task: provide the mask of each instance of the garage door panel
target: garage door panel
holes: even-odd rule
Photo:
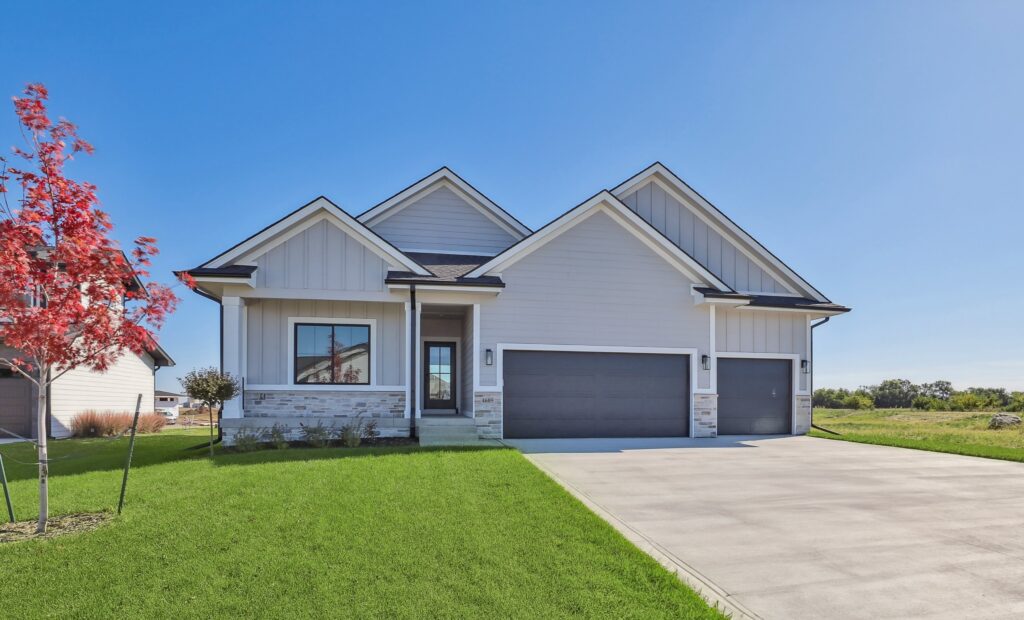
[[[0,378],[0,427],[12,432],[26,437],[31,434],[33,399],[33,392],[32,385],[28,380],[18,377],[5,376]],[[0,432],[0,438],[7,438],[11,436]]]
[[[791,433],[792,407],[792,362],[787,359],[718,358],[718,435],[787,434]]]
[[[617,353],[530,351],[505,351],[503,357],[504,393],[504,433],[508,438],[570,437],[684,436],[688,434],[689,401],[688,358],[682,355],[623,354]]]

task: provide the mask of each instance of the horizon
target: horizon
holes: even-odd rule
[[[95,183],[122,246],[139,234],[157,237],[161,252],[152,267],[154,280],[172,282],[171,271],[197,266],[321,194],[355,216],[444,165],[534,230],[600,190],[614,186],[659,160],[829,298],[854,310],[815,330],[815,387],[855,388],[894,379],[1024,391],[1024,329],[1020,326],[1024,294],[1015,277],[1024,263],[1024,186],[1019,173],[1024,167],[1024,86],[1017,77],[1023,49],[1024,4],[857,4],[728,5],[653,3],[644,11],[601,4],[578,5],[350,7],[311,3],[295,8],[122,6],[115,11],[70,3],[49,5],[47,32],[17,27],[39,17],[31,6],[12,6],[0,34],[10,44],[2,94],[17,96],[29,81],[49,87],[51,114],[72,120],[97,151],[68,165],[71,177]],[[178,392],[185,371],[219,363],[217,305],[178,286],[182,302],[158,338],[178,366],[157,372],[157,389]],[[0,142],[5,148],[22,142],[10,107],[0,114]]]

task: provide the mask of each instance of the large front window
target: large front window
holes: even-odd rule
[[[353,384],[366,385],[370,383],[370,329],[369,325],[327,324],[295,324],[294,364],[296,384]]]

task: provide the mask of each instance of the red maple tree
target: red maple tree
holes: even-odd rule
[[[48,468],[46,414],[47,386],[72,369],[83,367],[102,372],[127,351],[141,353],[155,346],[154,335],[178,301],[168,286],[143,282],[152,257],[158,253],[153,237],[137,237],[129,254],[124,252],[110,236],[112,228],[108,215],[99,209],[95,185],[67,178],[64,165],[78,153],[93,154],[93,147],[78,136],[77,128],[67,120],[52,121],[46,112],[47,90],[42,84],[29,84],[21,97],[12,99],[27,147],[13,149],[13,161],[0,157],[0,343],[17,353],[0,359],[0,367],[8,367],[36,385],[40,503],[38,531],[45,532],[48,513]],[[21,198],[8,198],[14,188],[21,188]]]

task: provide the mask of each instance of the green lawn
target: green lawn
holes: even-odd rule
[[[507,449],[428,450],[416,448],[294,449],[205,457],[202,432],[169,432],[139,438],[124,516],[93,532],[0,545],[0,605],[6,617],[417,617],[721,617],[675,577],[627,541],[517,453]],[[53,454],[79,456],[54,463],[50,497],[53,512],[112,511],[116,504],[126,441],[68,440],[54,443]],[[33,517],[36,498],[33,466],[13,462],[33,460],[27,445],[0,447],[12,479],[14,500],[21,519]]]
[[[1024,428],[989,430],[986,426],[994,413],[960,412],[937,412],[902,409],[874,410],[850,410],[814,409],[814,424],[842,434],[838,437],[815,429],[811,431],[812,436],[858,442],[902,447],[1024,462]]]

